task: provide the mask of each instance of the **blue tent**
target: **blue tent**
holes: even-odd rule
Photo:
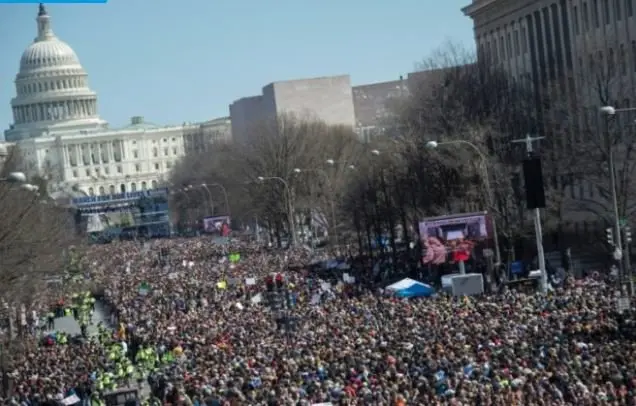
[[[411,279],[407,278],[387,287],[387,290],[393,291],[397,297],[407,298],[414,297],[428,297],[432,296],[436,292],[430,285]]]

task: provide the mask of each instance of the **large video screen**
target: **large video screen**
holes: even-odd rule
[[[117,228],[130,227],[135,225],[135,217],[133,211],[107,211],[109,212],[97,213],[91,213],[87,215],[87,232],[89,233],[102,231],[113,228]]]
[[[451,255],[450,260],[454,262],[464,261],[470,258],[473,249],[476,243],[489,237],[488,226],[488,219],[486,213],[467,214],[438,217],[424,220],[419,223],[419,230],[422,244],[426,251],[422,261],[427,264],[441,264],[447,262],[449,254]]]
[[[229,237],[231,230],[231,222],[229,216],[211,216],[203,218],[203,229],[205,233],[212,234],[219,237]]]

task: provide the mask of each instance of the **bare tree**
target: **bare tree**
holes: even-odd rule
[[[171,179],[172,184],[183,186],[201,184],[222,185],[227,192],[233,218],[239,223],[250,224],[256,215],[261,222],[269,224],[271,230],[276,230],[279,237],[289,228],[289,198],[294,207],[298,209],[296,221],[301,225],[310,217],[326,220],[326,228],[334,228],[332,212],[339,212],[334,204],[347,182],[346,169],[353,161],[358,143],[350,129],[328,125],[316,119],[285,114],[273,119],[260,122],[252,127],[252,138],[248,144],[228,144],[215,151],[208,151],[204,154],[190,154],[176,166]],[[203,204],[194,197],[181,196],[180,200],[190,199],[191,203],[198,205]],[[259,178],[271,178],[260,183]]]
[[[76,238],[73,227],[73,220],[67,209],[57,206],[44,195],[32,190],[28,190],[15,183],[4,182],[0,184],[0,209],[4,215],[0,218],[0,297],[10,302],[37,297],[37,289],[43,287],[47,279],[62,275],[64,270],[64,250],[71,245],[80,243]],[[2,170],[2,178],[6,178],[8,173],[22,168],[18,149],[14,148]]]

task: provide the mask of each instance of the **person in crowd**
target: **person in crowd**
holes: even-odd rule
[[[547,295],[505,291],[496,295],[456,298],[442,294],[431,298],[399,299],[373,285],[372,265],[348,269],[346,281],[336,272],[324,275],[309,270],[309,263],[330,258],[326,255],[320,258],[303,248],[283,251],[240,242],[214,246],[205,238],[156,240],[150,250],[132,242],[90,246],[80,262],[92,285],[103,291],[103,302],[114,318],[97,326],[87,321],[87,340],[72,340],[62,332],[48,332],[44,339],[23,340],[7,353],[7,371],[11,384],[3,388],[3,404],[41,405],[75,396],[84,404],[103,405],[107,392],[124,388],[138,388],[143,405],[308,405],[329,402],[335,405],[557,405],[636,405],[636,345],[630,311],[616,314],[613,287],[593,278],[578,281],[570,280]],[[80,319],[91,316],[93,296],[65,290],[63,302]],[[62,299],[52,295],[49,308],[38,309],[47,318]],[[160,249],[169,250],[169,264],[158,259]],[[275,281],[271,290],[266,281]]]

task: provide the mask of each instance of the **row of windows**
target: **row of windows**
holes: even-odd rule
[[[36,93],[41,92],[70,89],[73,89],[85,87],[85,82],[84,78],[76,78],[72,79],[66,79],[47,82],[32,83],[19,86],[19,93],[23,95]]]
[[[85,170],[85,177],[94,177],[98,178],[110,175],[110,167],[104,167],[103,171],[99,168],[93,168],[95,169],[87,168]],[[170,170],[174,164],[171,161],[165,161],[165,169]],[[158,171],[162,170],[162,165],[158,162],[153,164],[154,170]],[[141,164],[135,164],[135,173],[142,173]],[[123,174],[123,169],[121,165],[117,165],[116,170],[117,174]],[[74,169],[72,172],[72,178],[78,178],[79,176],[78,170]]]
[[[173,143],[177,141],[178,140],[174,137],[173,136],[171,140]],[[163,143],[167,143],[168,141],[168,139],[167,138],[163,138]],[[154,139],[152,140],[152,144],[155,144],[159,141]],[[133,145],[136,145],[138,141],[134,140],[132,142]]]
[[[98,195],[106,195],[106,194],[112,195],[118,193],[126,193],[127,191],[127,185],[123,183],[119,185],[119,192],[117,190],[116,185],[110,185],[107,194],[104,186],[101,186],[97,189]],[[133,182],[130,185],[130,191],[135,192],[138,190],[137,183]],[[141,190],[148,190],[148,183],[144,181],[140,183]],[[150,184],[150,189],[156,189],[158,185],[157,181],[153,180]],[[88,191],[90,196],[95,196],[95,189],[91,187]]]
[[[601,21],[606,25],[621,21],[625,17],[633,17],[634,13],[634,0],[601,0],[601,5],[598,0],[593,0],[590,2],[584,1],[581,5],[581,10],[576,5],[573,9],[574,17],[574,24],[575,34],[579,36],[581,32],[588,32],[592,27],[596,29],[601,28]]]
[[[154,169],[155,171],[159,171],[162,170],[162,166],[161,163],[157,162],[158,163],[154,163]],[[167,161],[166,163],[165,161],[165,168],[169,170],[170,169],[172,168],[172,163],[171,161]],[[141,165],[139,164],[135,164],[135,172],[140,173],[141,171]]]
[[[155,147],[154,147],[152,151],[153,157],[156,157],[155,158],[159,156],[159,149]],[[170,155],[170,151],[169,147],[164,147],[163,150],[163,156],[168,156]],[[174,146],[172,148],[172,153],[174,156],[178,155],[178,147]],[[137,150],[133,150],[133,157],[138,159],[139,155],[139,151]]]
[[[593,74],[601,73],[609,78],[617,76],[625,76],[628,72],[628,66],[627,62],[628,58],[625,44],[620,44],[618,54],[618,56],[613,48],[609,48],[606,57],[603,51],[598,51],[596,55],[590,54],[587,65],[588,73]],[[632,70],[636,73],[636,41],[632,41],[630,55],[632,62]],[[586,68],[582,58],[579,58],[579,65],[583,72]]]

